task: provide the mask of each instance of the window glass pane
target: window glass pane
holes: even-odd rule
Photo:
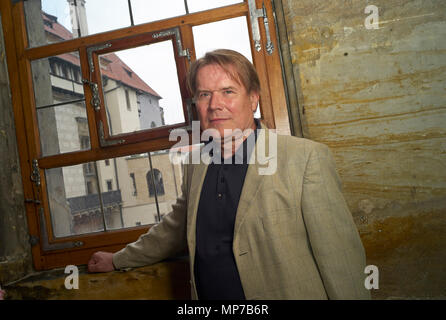
[[[104,223],[99,195],[99,187],[96,173],[95,162],[90,162],[83,164],[60,168],[56,168],[45,170],[45,174],[53,232],[55,237],[62,237],[86,233],[104,231]]]
[[[146,23],[182,15],[186,14],[184,0],[155,1],[139,0],[131,0],[132,13],[134,21],[134,24]]]
[[[85,5],[87,25],[81,21],[86,18],[83,17],[82,8],[78,5],[80,13],[78,18],[80,22],[81,36],[89,35],[112,30],[130,26],[130,13],[127,0],[89,0],[85,1]],[[84,34],[83,26],[86,32]],[[78,4],[81,0],[77,0]]]
[[[234,50],[244,55],[249,60],[252,62],[251,48],[246,17],[237,17],[235,18],[229,19],[193,27],[193,31],[196,54],[197,59],[203,56],[206,52],[222,48]],[[260,117],[260,112],[258,107],[255,114],[255,117]]]
[[[178,161],[170,161],[169,154],[167,150],[166,151],[154,152],[151,153],[151,158],[152,168],[153,176],[149,178],[150,182],[154,181],[156,183],[152,183],[152,187],[156,192],[160,217],[162,219],[164,215],[168,213],[172,210],[172,206],[176,201],[176,199],[181,195],[182,169],[179,161],[181,155],[178,155]],[[150,189],[149,191],[149,197],[150,195]]]
[[[172,41],[164,41],[153,44],[106,54],[99,56],[103,83],[103,89],[110,133],[112,135],[133,132],[178,123],[185,122],[181,96],[173,50]]]
[[[31,47],[44,45],[50,43],[59,42],[79,37],[117,29],[130,26],[130,13],[127,0],[26,0],[24,4],[29,43]]]
[[[90,149],[90,139],[85,104],[83,103],[72,103],[60,106],[47,108],[42,108],[37,110],[37,116],[42,154],[43,156],[47,156],[64,153]]]
[[[221,48],[236,50],[242,54],[252,62],[250,43],[246,17],[237,17],[234,18],[197,26],[193,26],[194,41],[197,59],[201,57],[208,51]]]
[[[84,94],[79,56],[78,52],[70,52],[56,56],[32,61],[31,64],[35,100],[37,109],[38,108],[55,104],[59,104],[63,102],[67,103],[71,101],[78,101],[84,99]]]
[[[83,86],[81,82],[81,73],[79,59],[77,52],[71,52],[43,59],[31,61],[34,94],[37,112],[37,118],[41,143],[42,155],[46,156],[69,152],[90,149],[89,134],[86,110],[85,106]]]
[[[229,5],[243,2],[243,0],[187,0],[188,8],[190,13],[216,8],[217,8]]]
[[[147,153],[104,160],[59,168],[45,170],[46,182],[52,223],[55,236],[60,237],[158,223],[163,215],[171,211],[174,204],[181,191],[182,175],[180,161],[170,161],[168,150],[150,153],[150,160]]]

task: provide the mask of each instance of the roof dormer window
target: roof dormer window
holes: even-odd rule
[[[130,78],[131,77],[132,77],[133,72],[127,69],[124,69]]]

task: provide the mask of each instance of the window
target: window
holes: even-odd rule
[[[135,175],[134,173],[130,173],[130,177],[132,181],[133,192],[133,196],[136,196],[137,194],[137,189],[136,184]]]
[[[126,102],[127,110],[130,111],[131,111],[131,105],[130,101],[129,92],[126,88],[125,90],[125,94]]]
[[[89,195],[94,193],[93,190],[93,186],[91,181],[87,181],[86,183],[87,187],[87,194]]]
[[[24,173],[40,174],[41,184],[23,178],[26,193],[40,201],[27,211],[30,234],[45,239],[47,245],[36,244],[32,251],[36,270],[86,263],[86,258],[101,246],[117,250],[135,239],[168,212],[180,192],[182,168],[169,162],[167,150],[178,141],[168,140],[171,129],[189,126],[196,115],[184,82],[190,63],[204,52],[217,46],[235,49],[245,54],[255,64],[261,80],[262,89],[258,114],[268,126],[286,133],[289,128],[278,50],[267,52],[265,30],[260,18],[261,48],[257,50],[251,34],[249,4],[245,1],[222,1],[174,0],[165,3],[139,0],[121,1],[69,1],[29,0],[7,3],[16,33],[25,36],[16,38],[15,55],[17,60],[19,84],[11,83],[11,90],[19,104],[16,116],[21,118],[27,129],[16,130],[21,142],[20,155],[30,166],[22,169]],[[274,22],[269,23],[270,36],[277,49],[277,44]],[[273,17],[271,2],[265,1],[265,7],[271,22]],[[41,225],[46,226],[49,232],[41,234]],[[102,10],[106,5],[111,14],[104,15]],[[263,5],[257,1],[258,9]]]
[[[146,176],[149,193],[150,198],[151,197],[164,195],[164,187],[163,180],[161,172],[157,169],[152,169],[154,170],[149,171]]]
[[[112,191],[113,187],[112,184],[113,186],[113,181],[111,180],[107,180],[106,183],[107,187],[107,191]]]
[[[84,150],[89,149],[90,147],[90,141],[88,136],[81,136],[80,139],[81,149]]]
[[[91,162],[90,162],[83,164],[85,177],[86,176],[96,175],[95,174],[94,164]]]

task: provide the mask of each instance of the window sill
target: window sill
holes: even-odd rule
[[[65,278],[71,274],[64,274],[64,268],[55,269],[36,273],[22,280],[9,285],[3,288],[6,292],[5,300],[121,300],[136,299],[159,300],[190,300],[189,263],[187,258],[176,258],[145,267],[135,268],[124,271],[115,271],[107,273],[88,273],[85,265],[79,266],[79,289],[73,289],[69,290],[65,288]]]

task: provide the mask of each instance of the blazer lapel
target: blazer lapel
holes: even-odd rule
[[[258,153],[259,145],[263,144],[263,146],[269,146],[269,135],[274,133],[271,132],[262,125],[255,147],[250,156],[251,160],[253,156],[255,156],[255,160],[253,164],[249,164],[241,194],[236,215],[236,219],[234,229],[234,240],[249,211],[250,204],[254,201],[265,180],[265,177],[259,173],[260,166],[258,159]],[[269,157],[267,157],[263,160],[269,160],[276,156],[276,152],[272,152],[269,149]],[[266,135],[267,131],[268,135]]]
[[[201,191],[205,176],[207,171],[208,165],[203,163],[199,163],[201,164],[192,165],[193,170],[191,180],[190,189],[188,197],[187,224],[187,239],[190,246],[190,254],[192,261],[195,253],[196,233],[196,223],[197,213]]]

